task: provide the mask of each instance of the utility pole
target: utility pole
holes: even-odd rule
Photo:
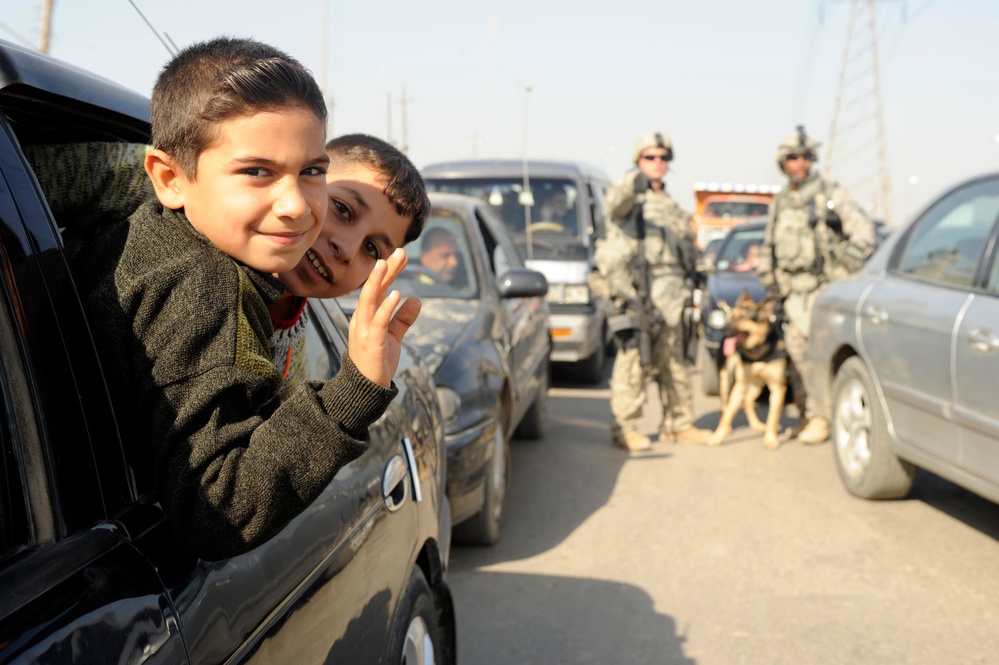
[[[42,6],[39,45],[38,49],[40,53],[47,54],[49,50],[51,27],[51,22],[54,0],[44,0]]]
[[[329,137],[334,137],[333,128],[334,124],[333,112],[335,104],[332,93],[329,91],[327,78],[328,64],[329,24],[328,0],[324,0],[323,4],[322,23],[322,53],[321,57],[322,63],[321,71],[322,89],[327,107],[327,133]]]
[[[826,155],[826,172],[831,178],[838,174],[851,179],[843,183],[856,199],[868,202],[867,209],[873,216],[882,218],[889,226],[893,223],[892,208],[892,190],[887,157],[877,38],[877,28],[875,11],[878,0],[850,0],[851,10]]]
[[[414,99],[407,96],[405,86],[402,87],[402,95],[399,102],[401,106],[401,142],[400,151],[404,154],[408,154],[408,146],[407,108],[409,103]]]
[[[391,93],[387,93],[387,142],[393,146],[397,145],[392,137],[392,102]]]

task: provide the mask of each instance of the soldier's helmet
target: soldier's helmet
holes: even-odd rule
[[[674,156],[670,136],[664,132],[648,132],[641,135],[636,142],[633,155],[633,161],[637,164],[643,150],[656,147],[667,149],[668,160],[671,162]]]
[[[818,161],[818,149],[822,144],[808,136],[803,125],[798,125],[795,132],[787,136],[780,144],[777,151],[777,164],[779,169],[783,169],[783,163],[787,156],[793,154],[801,154],[808,155],[813,163]]]

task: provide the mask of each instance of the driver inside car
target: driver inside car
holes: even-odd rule
[[[420,264],[424,270],[419,271],[418,280],[422,283],[450,284],[454,282],[460,263],[460,256],[457,242],[453,234],[445,228],[439,227],[427,229],[422,238],[420,253]]]

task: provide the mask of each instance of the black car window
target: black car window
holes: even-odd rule
[[[734,230],[724,239],[715,259],[715,265],[718,271],[747,271],[753,269],[764,239],[764,228],[750,230]]]
[[[9,553],[28,543],[28,526],[22,468],[22,458],[14,415],[15,401],[10,385],[13,373],[21,372],[20,363],[15,361],[17,346],[8,314],[6,299],[0,296],[0,337],[3,347],[3,361],[0,365],[0,518],[0,561]]]
[[[899,273],[942,284],[973,287],[987,242],[999,215],[999,181],[991,180],[976,183],[960,189],[941,200],[916,221],[910,231],[903,248],[894,262]]]

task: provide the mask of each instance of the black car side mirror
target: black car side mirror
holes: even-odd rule
[[[497,279],[497,287],[502,299],[544,296],[548,293],[548,284],[544,275],[537,271],[524,268],[512,268]]]

